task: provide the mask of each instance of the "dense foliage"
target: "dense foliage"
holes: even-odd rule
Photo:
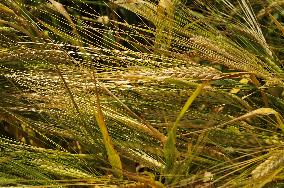
[[[0,0],[0,182],[0,186],[71,186],[168,187],[275,187],[284,185],[284,118],[284,98],[283,89],[284,83],[283,56],[284,52],[283,1],[279,0],[202,0],[190,1],[168,0],[153,1],[149,0],[118,0],[114,1],[74,0]]]

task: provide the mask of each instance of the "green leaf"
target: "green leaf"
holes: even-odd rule
[[[187,101],[180,112],[173,126],[169,132],[168,135],[164,148],[164,154],[166,162],[165,168],[165,172],[169,172],[173,169],[175,161],[176,161],[176,156],[177,150],[175,145],[176,141],[176,135],[177,127],[179,122],[186,112],[190,106],[196,98],[201,92],[204,87],[209,83],[207,82],[203,82],[205,83],[200,84],[188,99]]]

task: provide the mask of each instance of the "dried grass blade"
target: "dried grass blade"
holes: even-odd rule
[[[220,128],[238,121],[242,121],[251,117],[252,117],[260,115],[274,115],[276,118],[279,128],[284,132],[284,120],[282,116],[276,111],[270,108],[261,108],[254,110],[243,115],[239,117],[233,119],[229,121],[219,125],[205,129],[197,131],[194,131],[187,134],[183,134],[186,135],[195,134],[205,132],[210,130],[214,130],[215,129]]]
[[[267,109],[269,106],[269,104],[268,99],[265,93],[260,89],[260,93],[263,101],[264,103],[264,105]],[[255,75],[251,74],[251,79],[253,83],[258,88],[261,86]]]
[[[282,116],[276,111],[270,108],[261,108],[257,109],[251,112],[245,114],[239,117],[227,122],[221,125],[225,125],[230,124],[234,122],[243,120],[254,116],[261,115],[275,115],[277,121],[279,125],[279,127],[284,133],[284,125],[283,121],[284,123]]]
[[[75,25],[67,11],[62,4],[54,0],[49,0],[52,5],[52,7],[66,18],[72,28],[72,32],[76,35],[77,38],[78,39],[73,41],[73,44],[80,46],[80,51],[84,53],[86,51],[82,48],[82,43],[80,38],[81,38],[76,28],[76,25]]]
[[[62,4],[54,0],[49,0],[53,7],[61,14],[67,19],[71,26],[73,30],[73,32],[76,31],[76,27],[70,16]]]
[[[273,16],[269,13],[269,17],[270,17],[277,27],[282,33],[283,37],[284,35],[284,28],[278,20]]]
[[[107,153],[109,162],[111,165],[113,169],[114,173],[118,178],[122,178],[123,177],[122,172],[122,164],[120,158],[120,157],[115,149],[110,136],[109,135],[104,119],[103,113],[100,105],[100,101],[97,86],[96,77],[94,76],[95,83],[96,87],[95,88],[96,98],[96,102],[97,112],[95,115],[95,117],[99,127],[102,134],[104,143]]]

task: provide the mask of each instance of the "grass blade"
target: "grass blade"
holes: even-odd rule
[[[204,87],[208,84],[208,82],[204,82],[196,88],[196,89],[191,96],[190,96],[180,112],[173,126],[169,132],[168,135],[164,148],[164,154],[166,162],[165,168],[165,172],[169,172],[173,169],[174,165],[174,163],[176,160],[176,149],[175,145],[176,141],[176,136],[177,126],[179,122],[184,115],[185,113],[196,98],[201,92]]]
[[[109,161],[113,169],[114,173],[118,178],[122,178],[122,164],[120,158],[120,157],[117,152],[114,148],[111,138],[109,135],[104,119],[103,113],[100,105],[100,101],[98,92],[97,87],[96,78],[94,78],[96,87],[95,86],[96,97],[96,101],[97,113],[95,114],[96,120],[98,124],[103,137],[104,144],[107,152],[108,158]]]

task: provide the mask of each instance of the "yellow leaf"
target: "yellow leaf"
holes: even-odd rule
[[[108,160],[111,165],[113,169],[114,175],[118,177],[118,178],[122,178],[123,177],[122,170],[122,164],[119,156],[117,152],[114,148],[111,138],[108,133],[107,128],[105,123],[103,114],[100,103],[99,95],[96,86],[96,102],[97,112],[95,115],[98,125],[102,134],[105,147],[107,152],[108,158]],[[96,80],[95,83],[96,85]]]
[[[235,94],[239,92],[241,90],[238,88],[234,88],[232,89],[231,89],[230,93]]]

